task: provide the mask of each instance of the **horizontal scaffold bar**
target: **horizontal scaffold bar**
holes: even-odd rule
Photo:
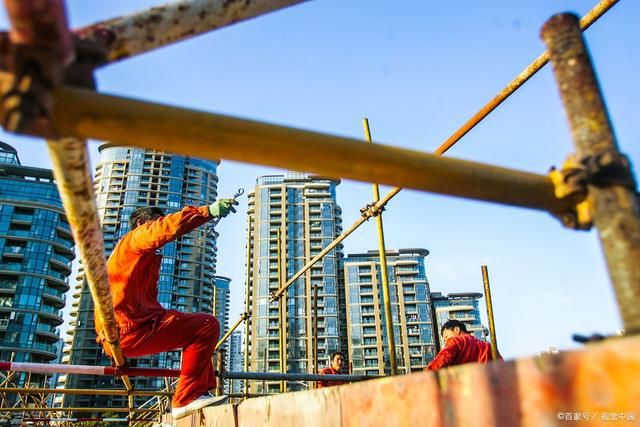
[[[76,365],[56,364],[27,363],[15,362],[0,362],[0,370],[21,372],[44,373],[78,374],[97,375],[128,376],[165,377],[178,377],[180,374],[180,370],[170,369],[148,368],[125,367],[117,368],[109,366]]]
[[[350,382],[354,382],[380,378],[376,376],[354,375],[322,375],[316,374],[294,373],[260,372],[223,372],[220,376],[225,379],[239,379],[273,381],[280,381],[284,380],[293,381],[327,381]]]
[[[13,407],[9,408],[0,408],[0,413],[7,412],[27,412],[31,413],[38,412],[79,412],[116,413],[137,412],[135,413],[150,412],[156,412],[160,410],[148,408],[144,409],[119,407],[68,407],[62,408],[40,407]]]
[[[0,392],[4,393],[27,394],[51,394],[55,395],[59,394],[84,395],[82,394],[92,395],[133,396],[173,396],[172,392],[152,390],[143,390],[139,389],[135,390],[111,389],[86,389],[48,388],[38,388],[0,387]]]
[[[210,159],[225,159],[316,173],[328,176],[385,184],[443,194],[542,210],[558,214],[565,212],[573,203],[569,200],[556,199],[551,181],[547,176],[440,156],[381,144],[368,145],[359,140],[204,112],[101,94],[77,88],[61,87],[54,92],[55,105],[52,117],[54,126],[61,135],[100,140]],[[0,94],[10,89],[14,76],[0,72]]]

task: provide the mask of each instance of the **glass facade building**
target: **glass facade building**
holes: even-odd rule
[[[58,362],[60,334],[58,327],[63,323],[61,311],[65,306],[72,261],[75,256],[73,250],[74,243],[51,170],[22,166],[15,148],[0,142],[0,360],[6,361],[39,363]],[[30,374],[30,385],[53,386],[43,374]],[[28,374],[17,372],[13,379],[15,386],[24,386]]]
[[[159,206],[169,213],[178,211],[187,205],[201,206],[212,203],[217,197],[217,166],[216,162],[155,151],[109,144],[100,147],[100,158],[96,170],[94,188],[108,257],[119,239],[129,231],[128,218],[137,207]],[[165,308],[188,312],[214,313],[216,304],[216,232],[211,226],[203,226],[165,245],[159,252],[163,255],[158,287],[158,299]],[[110,361],[103,355],[101,347],[96,344],[93,316],[93,302],[81,269],[74,291],[69,334],[62,361],[82,365],[109,365]],[[115,378],[105,376],[69,375],[60,377],[59,383],[66,388],[106,388],[123,387]],[[64,401],[66,407],[95,407],[126,406],[126,397],[74,395],[66,395]],[[152,356],[128,360],[130,366],[145,367],[180,368],[180,352],[174,351]],[[134,377],[134,386],[138,389],[160,389],[165,385],[162,378]],[[228,295],[228,289],[220,294]]]
[[[467,326],[467,330],[477,338],[482,340],[486,340],[484,328],[481,321],[479,306],[479,299],[483,297],[483,293],[449,293],[447,296],[439,292],[432,292],[431,296],[435,317],[438,339],[439,348],[442,348],[443,344],[440,332],[442,326],[448,319],[455,319],[463,322]]]
[[[426,275],[424,258],[429,254],[428,249],[411,249],[390,250],[386,253],[397,367],[399,374],[422,370],[435,356],[434,330],[431,311],[429,284]],[[348,354],[353,374],[380,375],[389,374],[390,370],[388,343],[380,270],[379,251],[375,250],[360,254],[350,254],[343,260],[344,278],[346,293],[348,340]]]
[[[229,339],[228,365],[228,370],[232,372],[244,372],[243,361],[244,356],[242,344],[242,331],[234,331]],[[232,381],[227,381],[225,385],[226,391],[228,393],[240,393],[243,391],[244,381],[240,380],[234,380]]]
[[[255,190],[249,194],[248,281],[247,292],[249,311],[252,315],[245,349],[249,356],[249,371],[272,372],[312,373],[317,370],[314,361],[316,344],[318,359],[324,361],[331,351],[346,349],[346,332],[344,296],[339,269],[342,256],[342,246],[337,247],[289,287],[282,301],[282,318],[286,319],[283,340],[284,351],[281,358],[279,345],[280,329],[279,302],[269,302],[270,293],[278,290],[278,249],[277,232],[281,230],[281,271],[283,283],[299,270],[342,232],[341,210],[336,201],[336,186],[340,183],[335,180],[290,172],[287,176],[266,176],[258,178]],[[262,382],[254,382],[249,384],[253,393],[277,392],[281,391],[279,382],[266,382],[264,391]],[[313,295],[317,289],[317,334],[314,334]],[[289,391],[305,388],[303,384],[291,382],[284,387]]]
[[[213,291],[214,292],[213,299],[213,315],[220,321],[220,338],[229,330],[230,291],[230,287],[231,279],[223,276],[215,276],[215,285]],[[228,349],[227,342],[223,346]]]

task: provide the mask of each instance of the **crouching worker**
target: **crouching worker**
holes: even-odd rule
[[[235,211],[235,199],[222,199],[209,206],[197,207],[189,206],[176,213],[165,216],[163,210],[157,207],[138,208],[129,216],[130,231],[122,237],[114,249],[107,263],[108,276],[115,317],[119,331],[121,348],[125,357],[139,357],[182,348],[182,361],[181,372],[172,403],[172,414],[174,418],[181,418],[204,407],[223,403],[228,396],[212,396],[207,392],[217,386],[211,359],[220,331],[219,322],[214,316],[202,313],[187,313],[164,309],[158,301],[158,283],[162,257],[157,251],[170,242],[215,218],[222,218]],[[104,342],[103,326],[95,315],[98,342]]]
[[[459,365],[467,363],[486,363],[492,360],[491,344],[478,339],[474,336],[468,333],[466,326],[463,322],[456,320],[449,320],[442,325],[441,334],[445,342],[445,346],[425,369],[435,371],[450,366]],[[503,359],[498,352],[498,361]]]

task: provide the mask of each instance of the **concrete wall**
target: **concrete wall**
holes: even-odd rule
[[[582,350],[507,362],[497,362],[486,366],[468,365],[443,370],[438,373],[420,373],[392,378],[386,378],[343,386],[249,399],[237,405],[209,408],[175,423],[179,427],[198,426],[275,427],[292,426],[317,427],[346,426],[515,426],[640,426],[640,337],[630,337],[591,345]]]

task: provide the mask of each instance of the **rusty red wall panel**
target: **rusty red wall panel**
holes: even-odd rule
[[[471,426],[566,427],[571,425],[588,426],[640,426],[640,337],[631,337],[590,345],[582,350],[487,365],[467,365],[444,370],[437,373],[418,373],[336,387],[250,399],[237,406],[237,427],[258,426],[354,426],[425,426],[446,427]],[[231,421],[220,407],[204,409],[201,414],[179,421],[178,426],[203,425],[212,426]],[[580,413],[580,420],[567,419],[576,415]]]

